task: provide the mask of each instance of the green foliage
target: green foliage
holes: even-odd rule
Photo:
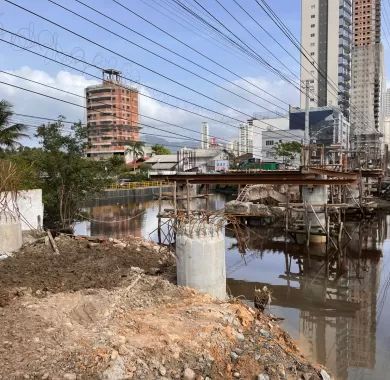
[[[115,170],[121,169],[121,168],[125,166],[124,157],[125,156],[119,155],[113,155],[109,160],[109,165]]]
[[[167,148],[162,145],[158,144],[156,144],[152,146],[152,152],[156,155],[167,155],[171,154],[171,153],[170,149]]]
[[[289,142],[279,143],[274,146],[274,153],[275,157],[280,158],[282,158],[285,164],[291,164],[291,163],[301,152],[302,145],[298,142],[294,141]]]
[[[134,162],[134,172],[136,168],[136,161],[144,155],[144,144],[143,142],[139,142],[135,141],[131,143],[130,144],[128,148],[127,147],[126,153],[132,154],[131,155]]]
[[[24,187],[32,188],[37,187],[42,188],[45,213],[45,225],[49,227],[62,228],[67,228],[73,224],[77,218],[82,204],[87,198],[100,191],[110,182],[104,162],[92,161],[84,157],[84,150],[87,145],[87,132],[85,127],[79,123],[72,125],[72,133],[64,134],[63,116],[57,122],[40,126],[37,131],[36,136],[39,140],[41,147],[32,149],[25,148],[10,154],[10,158],[22,169],[29,173],[25,180]]]
[[[12,105],[5,100],[1,100],[0,103],[0,149],[4,148],[13,149],[20,145],[18,140],[23,137],[28,137],[28,135],[24,133],[27,127],[22,124],[12,124],[10,120],[13,114],[12,109]]]

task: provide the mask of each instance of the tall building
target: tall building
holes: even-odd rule
[[[137,89],[126,85],[122,81],[121,74],[118,70],[108,69],[103,71],[103,79],[101,84],[87,87],[85,91],[86,97],[88,136],[89,147],[87,150],[87,156],[96,159],[105,159],[115,155],[124,155],[128,145],[132,142],[139,140],[139,113],[138,109],[139,105]]]
[[[301,0],[301,42],[303,49],[301,57],[301,80],[304,85],[309,80],[310,96],[310,107],[337,106],[341,109],[345,117],[349,119],[350,109],[350,87],[352,32],[352,0]],[[304,90],[301,94],[301,108],[305,108],[305,95]]]
[[[253,124],[251,123],[241,123],[239,129],[240,127],[239,134],[239,154],[242,155],[248,153],[253,154]]]
[[[384,116],[383,127],[384,139],[384,143],[390,146],[390,89],[389,87],[386,91],[384,103]]]
[[[209,138],[209,127],[207,122],[202,122],[201,131],[201,148],[204,149],[209,149],[210,145]]]
[[[351,122],[351,126],[356,139],[358,149],[363,149],[367,152],[378,152],[378,147],[374,148],[371,144],[378,145],[379,134],[375,134],[374,127],[377,132],[382,132],[383,126],[384,75],[383,60],[383,47],[381,43],[381,0],[354,0],[354,8],[352,62],[352,75],[351,100],[356,110],[352,113]]]

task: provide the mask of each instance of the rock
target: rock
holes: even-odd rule
[[[126,356],[129,352],[126,346],[125,345],[121,345],[118,350],[119,354],[123,356]]]
[[[278,374],[283,378],[287,377],[286,376],[286,374],[284,366],[281,364],[280,363],[277,367],[278,371]]]
[[[260,360],[261,356],[259,353],[256,353],[254,356],[254,357],[256,361]]]
[[[257,376],[257,380],[270,380],[269,376],[266,374],[260,374]]]
[[[166,368],[164,366],[160,366],[159,368],[159,372],[161,376],[165,376],[167,372]]]
[[[69,380],[75,380],[77,379],[77,375],[73,373],[68,373],[64,375],[64,379]]]
[[[126,248],[127,245],[124,243],[121,242],[119,243],[114,244],[114,247],[117,248],[123,249]]]
[[[236,378],[239,378],[240,377],[240,373],[238,372],[234,372],[233,376]]]
[[[241,341],[245,340],[245,336],[241,333],[236,333],[236,336],[237,340]]]
[[[232,351],[230,354],[232,360],[237,360],[239,356],[236,352]]]
[[[100,244],[96,242],[89,242],[87,245],[88,248],[93,248],[99,246]]]
[[[160,269],[155,267],[151,267],[147,272],[148,274],[152,275],[156,275],[162,272],[161,271]]]
[[[196,376],[195,372],[191,369],[190,368],[186,368],[184,371],[183,375],[183,379],[186,380],[194,380]]]
[[[260,329],[260,333],[263,337],[270,338],[271,334],[267,331],[263,329]]]
[[[321,369],[320,374],[323,380],[331,380],[331,378],[329,374],[323,369]]]
[[[111,354],[111,360],[115,360],[117,359],[119,355],[118,351],[114,350],[113,350]]]
[[[136,273],[143,274],[145,271],[142,269],[138,267],[133,267],[133,266],[129,269],[131,269],[131,271]]]
[[[47,380],[49,377],[49,373],[46,373],[42,375],[41,379],[43,380]]]
[[[123,359],[122,358],[118,356],[116,360],[111,362],[109,366],[103,373],[101,379],[104,380],[114,380],[121,379],[125,378],[126,374],[126,370]]]

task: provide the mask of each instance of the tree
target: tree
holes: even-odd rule
[[[13,114],[12,109],[12,105],[5,100],[1,100],[0,103],[0,148],[8,148],[13,149],[21,145],[18,140],[23,137],[27,137],[29,136],[23,132],[26,130],[26,126],[22,124],[12,124],[10,120]]]
[[[160,144],[156,144],[154,145],[153,145],[151,149],[152,149],[152,153],[154,153],[156,155],[167,155],[171,154],[171,153],[170,149],[167,148]]]
[[[128,153],[132,156],[134,164],[134,172],[136,168],[136,162],[138,159],[144,155],[144,144],[143,142],[133,141],[135,142],[131,142],[128,148],[126,149],[126,153]]]
[[[65,229],[69,229],[78,218],[82,206],[85,201],[108,185],[111,180],[104,169],[105,163],[88,159],[84,155],[84,150],[87,145],[87,128],[79,123],[73,125],[71,133],[65,134],[64,118],[60,117],[58,121],[38,127],[36,135],[40,143],[40,148],[26,148],[10,153],[8,158],[14,161],[21,170],[28,170],[30,175],[24,175],[24,188],[32,188],[37,187],[42,188],[45,215],[44,222],[46,227]]]
[[[283,159],[283,163],[286,165],[291,165],[292,161],[297,157],[297,155],[301,153],[302,146],[299,142],[293,141],[289,142],[280,142],[275,145],[273,149],[274,149],[274,155]]]

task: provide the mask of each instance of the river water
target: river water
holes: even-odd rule
[[[353,239],[346,248],[346,257],[341,261],[327,265],[323,258],[323,248],[311,248],[309,258],[305,253],[304,247],[286,241],[283,231],[268,227],[247,228],[244,232],[248,249],[244,256],[239,253],[236,240],[230,230],[226,230],[226,260],[229,292],[235,296],[244,296],[249,301],[253,300],[254,289],[267,285],[272,291],[271,313],[285,319],[280,323],[294,338],[307,357],[328,367],[337,380],[390,379],[390,299],[388,295],[390,284],[390,216],[379,215],[364,223],[349,223],[346,227]],[[131,235],[157,240],[157,219],[158,205],[157,201],[130,202],[126,199],[96,200],[96,205],[89,209],[90,215],[88,221],[77,224],[76,233],[85,235],[119,237]],[[221,209],[225,202],[224,196],[214,195],[210,200],[210,208]],[[204,200],[198,199],[193,201],[192,207],[204,207]],[[171,204],[165,201],[163,208],[172,208]]]

